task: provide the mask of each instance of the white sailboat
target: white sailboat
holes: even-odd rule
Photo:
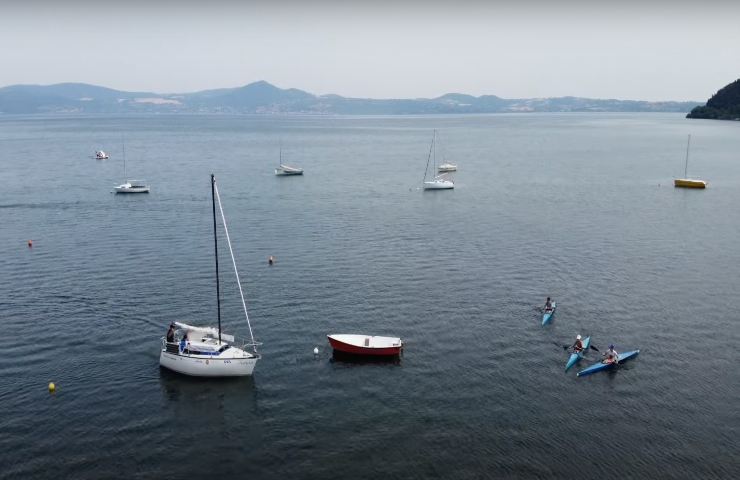
[[[445,174],[433,175],[437,168],[436,163],[436,129],[434,132],[423,180],[423,186],[424,190],[454,189],[454,181]],[[433,159],[432,177],[427,181],[427,174],[429,170],[429,164],[431,159]]]
[[[110,157],[109,156],[105,151],[101,150],[97,150],[95,153],[95,159],[100,160],[108,159]]]
[[[284,176],[303,175],[303,169],[301,168],[289,166],[282,163],[282,145],[280,145],[279,162],[279,166],[275,170],[275,176]]]
[[[123,184],[114,187],[115,193],[123,193],[121,194],[130,193],[149,193],[151,188],[147,185],[145,181],[141,180],[125,180]],[[123,147],[123,167],[124,179],[126,176],[126,168],[125,145]]]
[[[693,188],[699,188],[701,189],[706,188],[707,183],[703,180],[695,179],[688,178],[687,171],[688,168],[689,152],[691,136],[689,133],[688,137],[686,154],[685,167],[684,178],[680,178],[674,179],[674,187]]]
[[[257,362],[261,357],[256,351],[259,343],[255,342],[237,269],[223,210],[214,175],[211,175],[215,255],[216,261],[216,275],[218,327],[199,327],[179,322],[172,323],[178,329],[173,338],[162,338],[160,361],[161,366],[182,374],[203,377],[223,377],[248,376],[252,374]],[[223,333],[221,325],[220,290],[218,262],[218,254],[216,204],[218,204],[222,223],[228,244],[235,275],[250,336],[252,342],[237,342],[234,336]],[[247,351],[250,346],[252,351]]]

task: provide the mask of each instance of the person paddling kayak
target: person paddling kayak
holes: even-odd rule
[[[551,311],[553,310],[551,298],[549,297],[548,296],[544,308],[547,313],[547,311]]]
[[[603,354],[604,358],[603,362],[601,363],[608,364],[609,364],[617,362],[619,358],[618,353],[614,350],[614,346],[612,343],[610,346],[609,344],[609,349]]]
[[[576,337],[575,343],[571,347],[574,353],[578,353],[582,351],[583,351],[583,345],[582,338],[580,334],[579,333]]]

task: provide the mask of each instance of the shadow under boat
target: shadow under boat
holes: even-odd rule
[[[335,362],[351,364],[375,364],[396,365],[400,365],[402,356],[404,354],[396,355],[386,355],[382,356],[376,355],[365,355],[348,353],[337,350],[333,350],[332,359],[331,357],[330,362]]]

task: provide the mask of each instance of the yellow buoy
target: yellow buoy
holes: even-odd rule
[[[50,392],[54,392],[56,387],[55,388],[55,384],[52,382],[50,382],[48,386],[48,388]]]

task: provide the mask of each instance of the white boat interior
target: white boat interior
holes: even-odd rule
[[[396,337],[373,336],[354,334],[332,334],[327,336],[342,343],[360,347],[369,348],[391,348],[401,346],[402,342],[400,338]]]

